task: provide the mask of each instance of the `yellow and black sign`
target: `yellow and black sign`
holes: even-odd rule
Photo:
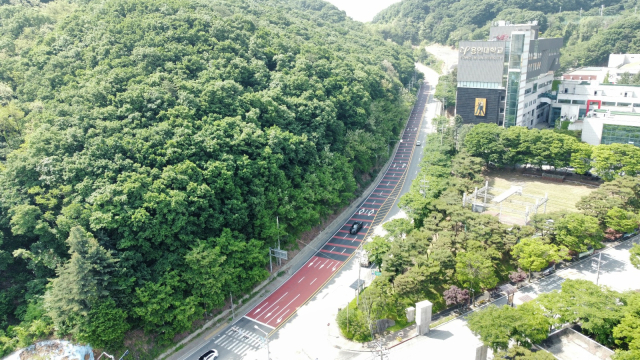
[[[477,116],[485,116],[486,114],[486,98],[476,98],[475,101],[475,106],[474,115]]]

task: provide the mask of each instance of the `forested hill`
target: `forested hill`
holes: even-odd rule
[[[360,181],[387,158],[387,143],[399,134],[414,98],[405,88],[415,74],[411,51],[369,33],[363,24],[352,21],[334,6],[318,0],[109,0],[88,2],[52,2],[31,7],[0,5],[0,246],[0,352],[49,333],[54,323],[58,335],[68,334],[99,347],[119,345],[127,328],[142,328],[167,340],[186,329],[207,310],[221,307],[230,294],[241,295],[267,276],[267,248],[277,243],[276,216],[280,224],[280,239],[293,245],[297,236],[352,199]]]
[[[490,23],[495,20],[504,20],[516,23],[538,20],[543,37],[563,37],[565,46],[570,48],[561,59],[563,67],[581,65],[605,65],[610,53],[637,53],[640,49],[640,18],[635,13],[635,7],[639,4],[634,0],[547,0],[535,1],[513,0],[403,0],[382,11],[375,17],[371,26],[386,38],[401,44],[408,42],[415,44],[424,41],[456,46],[459,40],[476,40],[488,38]],[[601,4],[605,6],[603,17],[599,16]]]

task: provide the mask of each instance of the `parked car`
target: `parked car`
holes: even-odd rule
[[[542,276],[547,276],[552,274],[556,272],[555,267],[554,265],[543,270],[541,273]]]
[[[350,234],[354,235],[357,234],[362,227],[363,226],[363,222],[361,221],[358,221],[354,222],[350,229]]]
[[[216,360],[218,357],[219,356],[217,350],[213,349],[211,349],[201,356],[200,355],[199,360]]]
[[[572,259],[575,261],[580,260],[593,254],[594,252],[594,250],[590,245],[587,250],[587,251],[580,253],[579,253]]]
[[[416,144],[416,146],[421,146],[421,141],[417,141]]]

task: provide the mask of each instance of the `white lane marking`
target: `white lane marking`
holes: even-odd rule
[[[287,311],[280,316],[277,320],[277,323],[280,323],[282,319],[289,311],[288,309]]]
[[[309,284],[311,285],[318,279],[316,278]]]
[[[335,247],[333,247],[331,251],[335,250]]]
[[[275,308],[272,312],[268,313],[266,317],[265,316],[265,320],[269,317],[270,317],[271,314],[279,308],[279,306]]]
[[[289,293],[287,291],[285,294],[280,297],[277,301],[273,303],[270,307],[265,310],[265,312],[267,311],[283,298],[285,296]],[[261,310],[262,306],[261,308],[257,310],[254,314]]]
[[[300,294],[299,294],[293,299],[275,315],[274,318],[278,317],[282,311],[288,308],[288,306],[300,296]]]
[[[259,308],[254,312],[254,314],[258,313],[264,306],[268,305],[268,302],[266,303]]]
[[[299,283],[306,277],[302,277],[298,282]]]
[[[343,252],[347,249],[343,249],[342,253],[345,253]]]
[[[309,264],[308,267],[312,266],[314,264],[315,260]]]

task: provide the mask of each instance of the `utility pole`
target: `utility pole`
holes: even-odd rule
[[[599,253],[598,261],[597,274],[596,285],[598,285],[599,279],[599,275],[601,259],[602,252]]]
[[[260,328],[256,325],[254,325],[254,328],[260,331],[265,334],[265,336],[264,338],[266,343],[267,349],[267,360],[270,360],[270,353],[269,346],[268,333],[267,333]]]
[[[278,250],[280,250],[280,246],[279,227],[279,218],[277,215],[276,220],[277,224],[278,240]],[[278,258],[278,266],[282,265],[281,264],[281,260],[282,259]]]
[[[601,17],[603,17],[604,7],[604,5],[601,5],[601,8],[600,13]]]
[[[357,305],[359,305],[359,295],[360,285],[361,279],[360,281],[361,273],[361,269],[362,249],[362,242],[358,247],[358,254],[357,258],[358,264],[358,279],[356,291],[357,297]]]
[[[232,316],[234,320],[235,318],[234,306],[233,302],[232,293],[230,293],[231,302]]]

